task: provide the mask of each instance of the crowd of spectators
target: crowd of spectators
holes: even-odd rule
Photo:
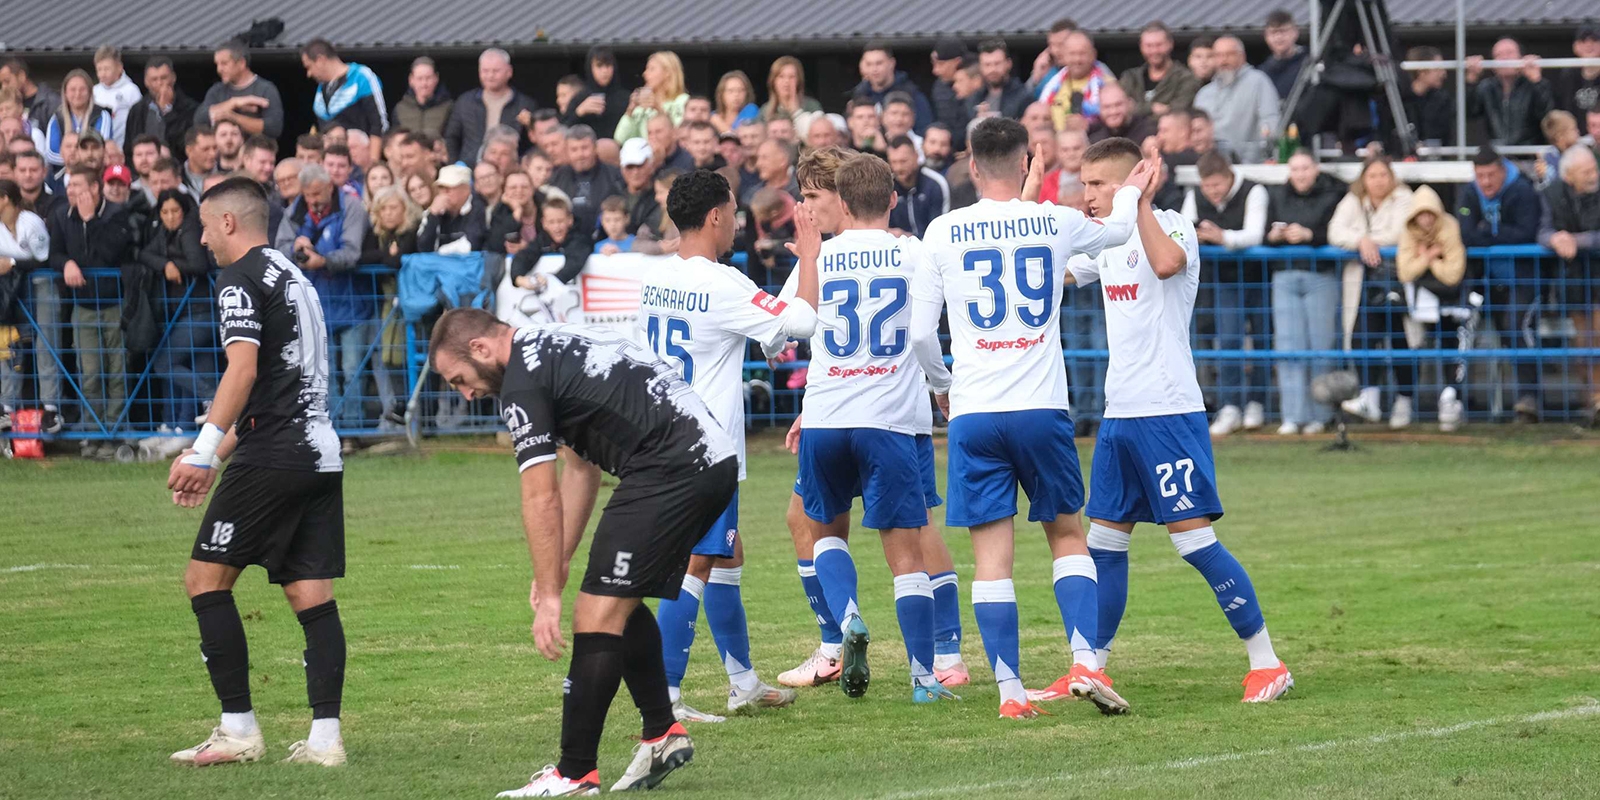
[[[217,80],[198,102],[179,89],[171,60],[153,56],[136,82],[111,46],[49,87],[20,58],[0,62],[0,341],[1,426],[25,400],[43,407],[47,433],[126,417],[131,365],[154,356],[152,421],[179,430],[203,418],[217,367],[207,277],[214,265],[198,242],[197,197],[233,173],[258,180],[272,202],[274,244],[295,259],[317,285],[329,329],[332,388],[342,421],[396,420],[403,400],[395,331],[383,323],[396,289],[357,267],[378,264],[397,269],[409,253],[502,253],[511,283],[531,290],[574,279],[591,253],[675,253],[678,238],[662,202],[673,176],[698,168],[725,174],[741,205],[740,262],[762,283],[782,282],[799,191],[794,168],[802,151],[834,145],[880,155],[890,164],[899,198],[890,221],[897,232],[919,236],[940,213],[976,202],[964,153],[967,130],[979,120],[998,115],[1022,120],[1047,168],[1040,199],[1082,208],[1084,148],[1109,136],[1130,137],[1171,167],[1194,166],[1200,183],[1188,190],[1169,180],[1156,204],[1190,216],[1202,243],[1227,248],[1332,244],[1358,255],[1345,264],[1314,257],[1221,260],[1203,276],[1196,333],[1211,347],[1260,353],[1260,360],[1224,359],[1209,379],[1218,435],[1264,425],[1275,371],[1283,434],[1320,431],[1333,413],[1312,399],[1310,385],[1332,362],[1267,359],[1268,351],[1470,346],[1481,317],[1511,349],[1538,345],[1540,305],[1567,308],[1583,343],[1600,341],[1585,253],[1600,243],[1600,195],[1592,149],[1600,123],[1600,67],[1546,72],[1510,38],[1495,43],[1491,56],[1523,62],[1518,68],[1467,67],[1468,111],[1497,143],[1547,146],[1547,152],[1519,165],[1485,146],[1474,161],[1475,180],[1456,191],[1401,185],[1386,157],[1373,155],[1350,187],[1324,172],[1304,148],[1287,159],[1288,182],[1269,188],[1242,177],[1236,165],[1280,158],[1279,121],[1302,113],[1282,106],[1309,57],[1292,15],[1270,13],[1261,35],[1271,56],[1252,67],[1241,36],[1194,39],[1182,55],[1169,28],[1153,21],[1139,35],[1140,64],[1117,74],[1099,60],[1093,35],[1066,18],[1050,26],[1045,49],[1019,69],[1007,41],[942,39],[928,53],[933,82],[918,86],[884,43],[865,46],[849,102],[833,110],[808,94],[804,67],[790,55],[774,59],[762,87],[740,70],[692,88],[676,53],[652,53],[635,88],[604,46],[589,50],[582,73],[558,79],[552,108],[520,89],[508,52],[490,48],[479,55],[476,87],[447,87],[430,57],[414,59],[401,98],[390,106],[378,76],[318,38],[300,48],[300,64],[318,87],[311,97],[287,97],[251,68],[248,47],[229,41],[212,54]],[[1455,102],[1444,69],[1411,72],[1401,94],[1419,140],[1453,142]],[[1414,369],[1400,361],[1361,361],[1365,389],[1348,410],[1377,420],[1389,385],[1390,423],[1403,428],[1416,408]],[[1068,349],[1104,348],[1096,293],[1074,292],[1064,333]],[[1342,119],[1319,129],[1345,150],[1383,144],[1382,119]],[[1465,263],[1463,247],[1537,243],[1558,256]],[[1538,364],[1517,359],[1518,415],[1535,418],[1542,408]],[[1457,365],[1438,404],[1442,423],[1458,425],[1467,370]],[[310,131],[284,131],[285,103],[309,103],[316,122]],[[1077,392],[1093,408],[1097,368],[1074,365]],[[1574,54],[1600,57],[1600,28],[1577,30]],[[148,341],[151,299],[171,334],[162,348]],[[83,400],[63,415],[64,378]],[[560,269],[540,270],[543,255],[563,256]],[[1424,46],[1407,57],[1427,61],[1442,57]]]

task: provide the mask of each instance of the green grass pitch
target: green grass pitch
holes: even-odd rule
[[[972,555],[962,530],[946,532],[962,578],[965,653],[975,681],[958,705],[912,706],[887,571],[871,534],[855,532],[865,614],[875,633],[873,690],[852,702],[832,686],[804,691],[795,708],[694,729],[696,760],[661,787],[673,797],[911,798],[980,796],[1121,798],[1600,797],[1600,449],[1539,434],[1510,438],[1371,444],[1354,453],[1322,454],[1315,443],[1228,442],[1217,449],[1226,514],[1217,531],[1254,577],[1279,652],[1296,674],[1297,691],[1270,707],[1240,705],[1245,656],[1201,578],[1177,556],[1159,528],[1142,527],[1133,541],[1130,604],[1110,669],[1134,713],[1107,720],[1086,703],[1053,703],[1054,716],[1020,724],[995,718],[996,696],[967,600]],[[487,447],[432,450],[422,457],[352,458],[346,470],[349,576],[336,586],[350,645],[343,721],[351,765],[339,771],[268,763],[194,770],[168,765],[167,754],[204,738],[217,713],[180,579],[201,512],[174,509],[163,490],[166,468],[66,462],[0,464],[0,798],[490,798],[556,758],[563,663],[546,663],[529,638],[528,566],[518,518],[515,468],[508,452]],[[794,462],[770,435],[753,438],[742,515],[748,562],[743,576],[756,666],[768,681],[809,654],[816,640],[783,522]],[[251,645],[253,694],[274,763],[307,728],[299,627],[279,594],[251,569],[236,589]],[[1042,534],[1022,526],[1016,568],[1023,629],[1023,673],[1030,687],[1048,683],[1069,665]],[[725,687],[703,619],[685,697],[703,710],[720,709]],[[625,767],[638,721],[622,691],[601,749],[601,774],[609,784]]]

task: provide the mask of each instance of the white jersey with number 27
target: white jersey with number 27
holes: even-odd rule
[[[985,200],[934,219],[923,238],[933,263],[930,280],[918,282],[928,298],[944,301],[951,334],[954,382],[950,395],[952,418],[966,413],[1069,408],[1069,392],[1060,341],[1060,304],[1067,259],[1077,254],[1096,256],[1106,246],[1124,241],[1130,230],[1138,189],[1120,189],[1116,224],[1090,218],[1073,208],[1017,200],[1003,201]]]
[[[674,258],[648,272],[643,282],[637,337],[679,372],[738,446],[741,480],[745,478],[744,393],[742,374],[747,338],[770,347],[788,337],[804,338],[812,334],[817,319],[813,309],[801,300],[784,301],[765,292],[734,268],[700,257]]]

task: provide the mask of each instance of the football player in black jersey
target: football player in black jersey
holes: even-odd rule
[[[260,186],[247,178],[229,178],[205,193],[200,204],[203,240],[223,270],[217,282],[219,323],[228,362],[203,428],[194,445],[172,464],[168,486],[177,505],[193,508],[203,502],[224,462],[231,461],[207,510],[185,573],[185,586],[200,627],[202,653],[222,710],[222,720],[206,741],[170,756],[175,763],[198,766],[260,760],[266,744],[251,707],[247,642],[231,590],[241,571],[252,563],[265,567],[270,582],[280,585],[304,629],[307,694],[314,713],[310,737],[291,746],[287,762],[337,766],[347,761],[338,725],[347,648],[331,584],[344,573],[344,525],[340,444],[328,415],[327,334],[316,290],[291,260],[267,245],[268,203]]]
[[[498,396],[521,473],[523,526],[535,577],[529,595],[534,614],[532,632],[541,653],[555,661],[566,647],[561,634],[562,589],[586,519],[566,521],[555,463],[559,446],[621,479],[597,525],[573,614],[573,644],[563,711],[560,761],[500,797],[543,797],[598,793],[597,751],[606,713],[621,682],[626,682],[643,719],[642,743],[627,771],[611,790],[651,788],[693,756],[693,745],[672,712],[657,622],[641,598],[677,596],[695,544],[730,502],[738,479],[737,449],[704,404],[671,367],[622,333],[571,324],[514,329],[479,309],[454,309],[443,315],[433,330],[430,352],[435,371],[469,399]]]

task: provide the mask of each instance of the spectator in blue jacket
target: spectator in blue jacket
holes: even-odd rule
[[[898,200],[890,212],[889,225],[890,229],[921,238],[933,219],[949,211],[949,187],[944,177],[935,171],[921,166],[913,143],[908,137],[900,136],[888,141],[887,160],[895,179],[895,190]]]
[[[330,368],[337,364],[337,381],[329,398],[330,412],[337,422],[354,423],[362,417],[362,384],[359,367],[376,334],[371,299],[376,292],[356,275],[369,222],[367,213],[356,194],[339,190],[321,164],[309,163],[302,165],[299,176],[300,196],[291,202],[276,233],[275,248],[290,254],[318,291],[329,336]]]
[[[858,98],[865,97],[881,108],[887,95],[893,92],[904,92],[912,98],[915,114],[913,129],[919,136],[934,119],[931,103],[926,96],[910,79],[905,72],[896,70],[896,62],[891,48],[883,42],[872,42],[865,47],[858,67],[863,80],[853,89],[853,95]]]
[[[1493,148],[1485,146],[1474,156],[1474,181],[1459,188],[1456,206],[1464,245],[1469,248],[1536,243],[1546,207],[1531,181],[1511,162],[1502,158]],[[1514,350],[1538,346],[1537,321],[1540,263],[1537,259],[1487,258],[1483,267],[1490,317],[1505,346]],[[1516,360],[1517,398],[1514,408],[1518,420],[1536,421],[1540,412],[1538,363],[1530,359]]]
[[[372,157],[375,161],[380,155],[381,139],[389,124],[386,103],[381,82],[371,69],[362,64],[344,62],[330,42],[316,37],[300,48],[300,58],[308,76],[318,84],[313,101],[313,109],[319,130],[324,132],[334,127],[361,131],[369,135]]]

